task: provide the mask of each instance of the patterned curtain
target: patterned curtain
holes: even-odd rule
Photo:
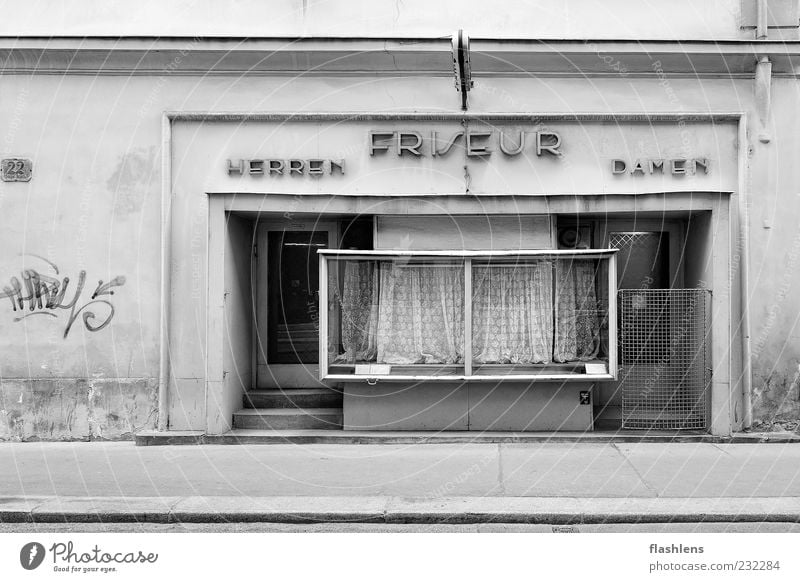
[[[570,261],[541,260],[514,266],[473,266],[473,350],[475,363],[522,364],[544,364],[552,362],[588,361],[598,357],[601,344],[601,315],[598,310],[595,264],[594,260],[577,259]],[[345,353],[336,360],[350,363],[375,361],[390,364],[445,364],[464,363],[464,271],[461,265],[409,265],[370,261],[348,261],[345,265],[341,301],[341,343]],[[555,262],[555,292],[552,279]]]
[[[427,363],[450,364],[463,362],[464,330],[464,271],[462,266],[412,265],[385,264],[381,265],[380,282],[380,301],[377,336],[378,362],[392,364],[414,364]]]
[[[594,261],[586,259],[577,259],[570,261],[556,261],[556,324],[554,360],[558,362],[581,361],[591,360],[597,357],[600,349],[600,321],[595,286],[595,268]]]
[[[346,362],[351,364],[357,361],[375,361],[377,353],[378,303],[378,272],[377,263],[373,261],[347,261],[345,265],[341,307],[341,333]]]
[[[474,361],[482,363],[522,364],[550,363],[553,351],[553,324],[552,261],[543,261],[514,266],[473,266],[473,345]]]

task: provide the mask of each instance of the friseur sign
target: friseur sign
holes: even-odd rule
[[[561,157],[561,138],[558,133],[545,131],[528,132],[518,131],[513,137],[502,131],[463,130],[447,135],[434,131],[424,133],[412,130],[374,130],[368,132],[368,149],[370,157],[383,154],[416,157],[446,157],[456,147],[463,150],[469,157],[487,157],[498,151],[507,156],[512,157],[522,154],[526,149],[538,156],[546,154]],[[280,176],[284,175],[295,176],[318,176],[345,173],[345,159],[295,158],[288,159],[274,158],[256,158],[252,159],[227,159],[227,173],[231,175]]]
[[[467,156],[476,157],[490,156],[495,151],[499,151],[508,156],[519,156],[526,148],[526,140],[527,132],[519,131],[513,138],[502,131],[492,130],[464,130],[455,132],[447,136],[440,136],[440,132],[432,131],[428,134],[417,131],[369,131],[369,152],[372,157],[382,151],[402,156],[407,154],[418,157],[428,155],[434,157],[447,155],[457,142],[462,142]],[[559,157],[563,154],[560,150],[561,138],[559,134],[554,132],[536,131],[533,136],[532,150],[538,157],[546,153]]]
[[[492,172],[505,180],[514,179],[511,174],[531,175],[513,159],[550,160],[534,170],[536,177],[541,178],[543,172],[572,175],[577,166],[582,167],[582,173],[605,174],[618,185],[623,177],[634,178],[648,176],[647,183],[655,183],[650,177],[658,174],[675,183],[675,178],[708,175],[712,164],[707,157],[687,155],[687,139],[694,143],[694,135],[681,133],[679,150],[670,140],[654,139],[651,148],[643,148],[641,137],[622,133],[613,141],[607,133],[593,139],[590,126],[579,126],[581,136],[565,128],[566,138],[561,131],[539,128],[481,126],[476,128],[460,127],[450,129],[444,124],[424,129],[420,127],[397,127],[367,130],[364,142],[356,139],[355,127],[347,129],[349,139],[330,135],[330,129],[317,129],[317,136],[296,133],[281,141],[296,152],[314,151],[316,158],[302,155],[254,158],[229,158],[225,160],[228,176],[312,177],[345,176],[345,158],[353,156],[347,168],[355,171],[360,186],[364,170],[368,168],[372,176],[384,175],[388,172],[402,172],[405,181],[409,172],[447,174],[446,166],[458,164],[448,170],[466,174],[471,181],[470,173],[492,166]],[[701,151],[708,145],[698,140],[693,144]],[[480,164],[465,166],[467,160],[477,160]],[[318,156],[326,150],[334,154],[327,157]],[[565,153],[564,144],[573,145]],[[336,180],[343,186],[347,180]]]

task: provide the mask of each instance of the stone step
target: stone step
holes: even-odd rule
[[[341,408],[343,398],[341,393],[331,389],[319,388],[303,388],[301,389],[270,389],[252,390],[245,393],[243,399],[245,408],[253,409],[266,408],[270,409],[277,408],[295,409],[300,408]]]
[[[317,429],[341,430],[343,426],[343,413],[341,408],[262,408],[258,409],[243,409],[233,414],[233,429],[241,429],[284,430]]]

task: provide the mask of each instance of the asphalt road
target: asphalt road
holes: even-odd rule
[[[727,533],[800,533],[800,523],[746,523],[640,524],[578,525],[566,527],[562,526],[509,524],[438,525],[333,524],[305,525],[268,523],[202,524],[125,524],[121,523],[101,524],[0,524],[0,533],[212,533],[512,533]]]

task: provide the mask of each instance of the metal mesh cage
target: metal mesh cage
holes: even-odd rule
[[[708,364],[708,318],[710,291],[701,289],[627,289],[619,291],[620,317],[619,330],[622,400],[622,427],[628,429],[681,430],[707,428],[707,403],[710,374]]]

